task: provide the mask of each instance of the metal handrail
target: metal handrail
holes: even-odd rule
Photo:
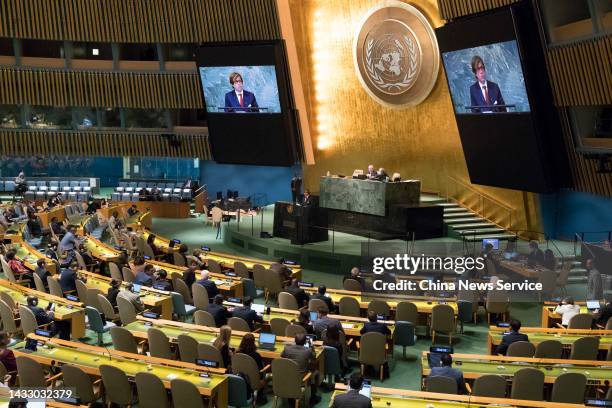
[[[453,200],[461,204],[491,222],[505,229],[510,229],[512,226],[512,214],[515,210],[515,209],[488,195],[476,189],[464,181],[457,179],[449,175],[447,175],[448,180],[453,182],[458,185],[477,195],[480,208],[473,208],[473,206],[469,206],[461,202],[456,198],[451,196],[449,189],[449,183],[446,184],[446,200]],[[500,208],[506,212],[508,217],[507,225],[505,226],[501,225],[497,222],[486,215],[484,211],[484,202],[485,200]]]

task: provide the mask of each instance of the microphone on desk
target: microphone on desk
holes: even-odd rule
[[[112,356],[110,352],[110,351],[107,346],[103,344],[104,347],[108,353],[109,357],[109,361],[112,361]]]

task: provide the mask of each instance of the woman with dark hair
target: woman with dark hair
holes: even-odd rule
[[[220,351],[222,356],[223,362],[225,368],[229,368],[231,364],[231,354],[229,346],[230,345],[231,335],[232,330],[230,326],[225,325],[220,328],[219,336],[214,340],[213,345],[216,348]]]
[[[115,279],[111,279],[110,286],[107,291],[107,296],[106,296],[110,303],[115,307],[117,306],[117,296],[120,290],[121,282]]]
[[[237,352],[242,353],[248,355],[254,359],[260,371],[264,367],[263,362],[261,355],[257,351],[254,334],[250,333],[246,333],[243,337]]]
[[[149,234],[146,242],[151,248],[155,256],[159,255],[164,253],[154,244],[156,236],[153,234]]]
[[[343,370],[346,369],[343,345],[340,340],[340,332],[337,326],[329,326],[326,331],[325,337],[323,340],[324,345],[336,348],[338,352]]]
[[[134,259],[132,263],[131,262],[130,267],[135,277],[139,272],[143,272],[145,267],[145,260],[143,256],[139,255],[134,258]]]

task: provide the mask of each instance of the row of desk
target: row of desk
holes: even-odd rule
[[[555,340],[560,342],[566,347],[570,347],[574,342],[580,338],[588,336],[597,336],[600,338],[599,349],[606,352],[612,345],[612,330],[567,329],[563,329],[530,327],[522,327],[521,333],[527,334],[530,342],[537,346],[541,342],[548,340]],[[488,342],[488,350],[493,354],[496,348],[501,342],[503,335],[509,328],[489,327]]]

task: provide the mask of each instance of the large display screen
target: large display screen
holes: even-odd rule
[[[266,65],[264,66],[239,66],[203,67],[199,68],[207,112],[222,113],[281,113],[278,87],[274,65]]]
[[[201,90],[205,106],[210,143],[213,157],[218,163],[291,166],[298,160],[300,151],[299,130],[296,111],[294,109],[283,41],[270,41],[272,42],[224,43],[203,44],[196,53]]]
[[[435,30],[471,183],[534,192],[549,192],[568,183],[568,171],[559,120],[553,101],[540,35],[533,8],[525,1],[510,6],[456,20]]]
[[[531,112],[516,40],[513,40],[442,53],[443,62],[447,75],[450,92],[456,114],[504,113],[509,112]]]

